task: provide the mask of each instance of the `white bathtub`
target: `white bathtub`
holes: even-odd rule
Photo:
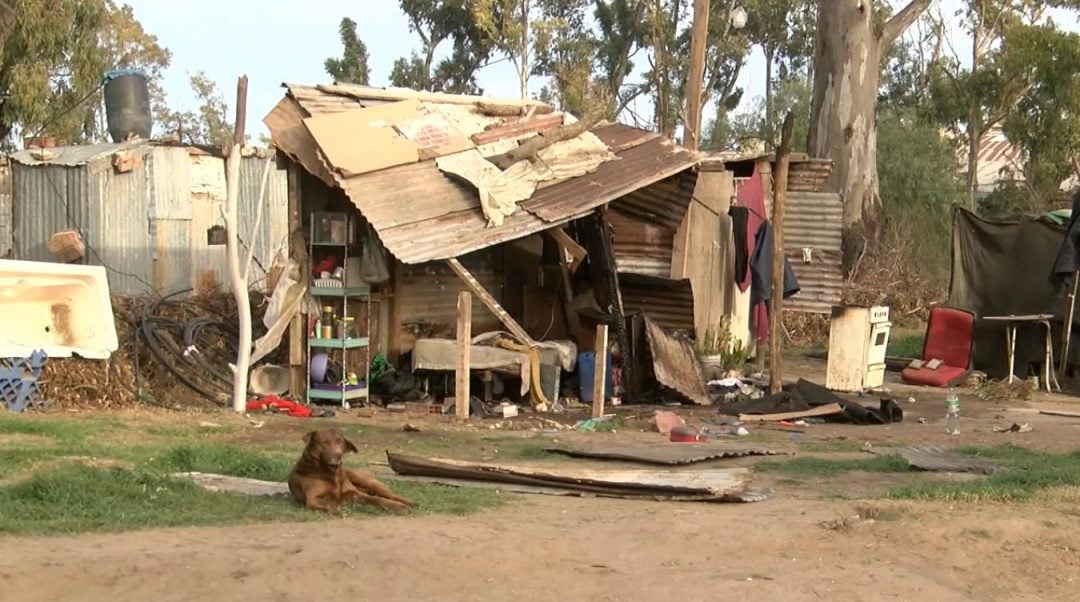
[[[27,357],[36,349],[44,350],[50,357],[69,357],[73,355],[91,359],[106,359],[118,348],[118,343],[105,268],[98,266],[27,261],[0,260],[0,357]]]

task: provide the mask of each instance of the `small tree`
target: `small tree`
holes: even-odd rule
[[[324,65],[326,72],[333,78],[336,83],[368,85],[370,73],[368,63],[369,58],[367,47],[358,35],[356,22],[346,16],[341,21],[339,28],[339,34],[343,47],[343,54],[341,58],[329,58],[325,60]]]

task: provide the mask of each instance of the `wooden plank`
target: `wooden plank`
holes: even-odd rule
[[[592,418],[603,417],[606,392],[606,381],[608,330],[607,324],[598,324],[596,328],[595,345],[595,363],[593,383],[593,395]]]
[[[497,301],[455,257],[446,260],[447,264],[492,313],[506,326],[510,333],[529,346],[535,346],[536,342],[501,306]]]
[[[303,250],[303,242],[302,224],[300,215],[302,202],[301,193],[301,185],[302,179],[299,164],[289,161],[287,175],[287,211],[290,257],[301,265],[306,265],[306,257],[302,256]],[[290,394],[296,398],[302,399],[306,392],[305,347],[304,341],[306,332],[307,313],[301,311],[290,321],[288,338],[290,382]]]
[[[460,291],[458,295],[457,338],[458,355],[457,359],[455,392],[456,398],[455,409],[457,419],[465,419],[469,418],[470,394],[470,369],[472,310],[472,294],[466,291]]]
[[[844,413],[842,408],[839,404],[833,403],[814,408],[805,411],[767,414],[740,414],[738,419],[742,422],[773,422],[798,419],[800,418],[824,416]]]
[[[557,227],[544,231],[549,235],[568,252],[575,258],[571,268],[571,272],[575,271],[578,264],[586,258],[587,252],[582,246],[575,241],[564,231],[562,227]]]

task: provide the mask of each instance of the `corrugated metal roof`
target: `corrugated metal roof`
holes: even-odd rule
[[[620,273],[634,273],[666,278],[670,276],[675,234],[675,230],[622,212],[623,200],[613,203],[607,217],[614,233],[614,246],[617,269]]]
[[[664,226],[674,232],[680,227],[695,189],[697,178],[697,170],[686,170],[645,187],[632,191],[617,201],[618,209],[625,214],[636,217],[644,221]]]
[[[617,124],[605,124],[592,130],[618,157],[599,166],[593,173],[541,188],[498,226],[488,226],[482,212],[477,191],[443,174],[432,160],[409,164],[347,178],[334,176],[341,188],[375,228],[386,247],[402,262],[412,264],[453,257],[532,234],[580,218],[597,207],[694,167],[699,155],[652,133]],[[315,168],[312,152],[318,152],[313,139],[299,121],[304,115],[283,110],[280,105],[266,120],[275,136],[275,143],[291,156],[303,158],[307,169]],[[629,210],[641,215],[654,216],[677,227],[690,195],[681,193],[688,181],[680,177],[651,197],[639,195],[627,201]],[[288,84],[288,92],[300,110],[310,115],[348,110],[364,104],[349,96],[328,93],[316,87]],[[459,103],[500,102],[478,97],[439,97],[431,103],[449,99]],[[474,115],[475,122],[462,131],[487,127]],[[658,205],[650,209],[650,199]]]
[[[843,287],[842,250],[843,207],[838,193],[793,192],[788,193],[784,227],[784,241],[785,251],[801,287],[800,292],[784,302],[784,310],[820,313],[828,313],[833,305],[839,304]],[[803,249],[810,249],[810,262],[806,263]]]
[[[75,166],[84,165],[99,159],[108,157],[118,152],[151,145],[149,141],[142,140],[120,143],[105,143],[90,145],[56,147],[43,149],[22,150],[9,155],[14,162],[24,165],[42,165]]]

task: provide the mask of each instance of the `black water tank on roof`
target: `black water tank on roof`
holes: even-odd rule
[[[105,74],[104,96],[107,122],[110,136],[115,143],[123,142],[133,135],[144,139],[150,139],[152,127],[152,118],[147,77],[140,70],[112,70]]]

